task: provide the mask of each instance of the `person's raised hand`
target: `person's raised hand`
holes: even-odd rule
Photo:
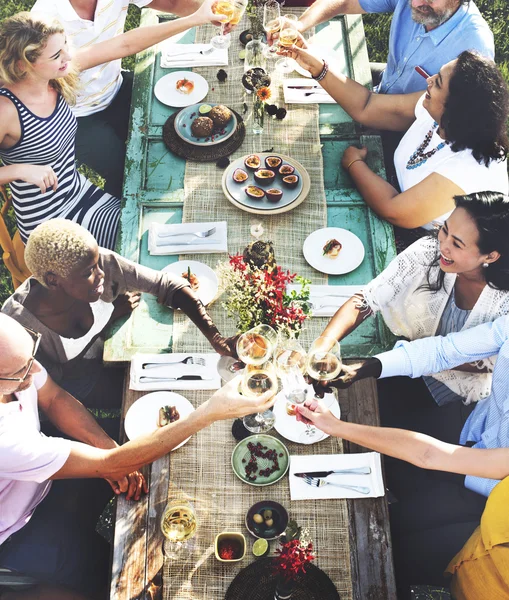
[[[297,39],[293,46],[287,48],[287,47],[280,46],[277,51],[277,54],[286,57],[292,58],[303,68],[310,72],[313,77],[316,77],[323,71],[324,61],[313,53],[312,47],[309,47],[301,33],[298,33]]]
[[[40,165],[25,164],[21,165],[18,165],[18,173],[16,178],[27,183],[38,186],[42,193],[46,193],[50,188],[56,191],[58,184],[58,177],[50,165]]]
[[[375,358],[369,358],[353,364],[342,364],[342,369],[339,377],[335,379],[327,381],[318,381],[310,378],[310,380],[318,397],[323,398],[324,394],[333,392],[332,388],[341,389],[347,389],[354,383],[359,380],[369,377],[379,378],[382,366],[379,360]]]
[[[230,356],[236,359],[238,358],[236,347],[237,341],[240,336],[241,335],[237,335],[229,337],[224,337],[217,333],[210,342],[215,351],[219,354],[223,356]]]
[[[218,14],[214,12],[215,7],[219,0],[204,0],[199,9],[194,13],[197,18],[203,23],[210,23],[216,26],[220,26],[223,22],[228,20],[228,17],[226,15]]]
[[[295,406],[297,420],[308,424],[312,424],[325,433],[331,435],[336,427],[338,420],[322,402],[315,399],[305,401],[303,405],[297,405]]]
[[[367,157],[368,151],[367,147],[363,147],[359,148],[355,146],[349,146],[344,152],[341,162],[343,168],[348,169],[354,161],[359,160],[365,161]]]
[[[224,386],[215,392],[212,397],[208,400],[206,408],[214,420],[219,420],[239,418],[251,414],[265,411],[272,407],[275,401],[275,395],[278,390],[269,390],[263,394],[254,398],[249,398],[239,393],[239,389],[242,378],[242,375],[238,375]]]
[[[140,302],[141,296],[141,292],[127,292],[126,294],[122,294],[118,296],[114,302],[114,310],[110,319],[110,322],[113,322],[117,319],[126,315],[130,315],[134,309],[138,307]]]

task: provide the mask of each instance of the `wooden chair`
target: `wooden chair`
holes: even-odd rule
[[[12,238],[11,237],[5,222],[5,218],[11,205],[11,201],[4,185],[0,185],[0,200],[2,204],[0,211],[0,246],[3,252],[2,253],[3,262],[11,274],[13,285],[15,289],[28,278],[31,274],[26,265],[24,259],[24,245],[17,230]]]

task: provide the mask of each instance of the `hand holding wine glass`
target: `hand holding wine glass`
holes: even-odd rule
[[[317,381],[325,383],[336,378],[340,374],[342,366],[340,347],[339,343],[333,338],[323,336],[318,338],[312,343],[308,356],[307,371],[308,375]],[[315,394],[315,400],[321,398]]]
[[[219,49],[229,48],[231,41],[231,37],[229,33],[233,26],[238,24],[243,15],[247,5],[247,0],[218,0],[213,4],[212,9],[213,13],[219,16],[222,16],[220,33],[211,39],[211,44],[214,48]]]
[[[276,35],[281,30],[281,21],[280,4],[275,0],[268,0],[264,6],[263,23],[264,29],[267,35],[267,39],[269,46],[266,52],[267,57],[273,57],[277,51],[277,45],[273,43]]]
[[[280,47],[287,48],[292,48],[299,38],[299,34],[297,28],[297,18],[295,15],[287,14],[280,17],[280,27],[278,43]],[[286,55],[285,58],[281,59],[276,62],[276,69],[280,72],[285,73],[289,73],[294,70],[294,65]]]
[[[272,362],[266,362],[259,365],[248,364],[245,369],[243,375],[240,389],[242,394],[248,398],[254,398],[262,395],[270,391],[275,395],[278,388],[278,382],[275,369]],[[244,426],[250,431],[254,433],[262,433],[268,431],[273,427],[275,420],[274,413],[270,409],[262,413],[258,413],[245,416],[243,420]]]

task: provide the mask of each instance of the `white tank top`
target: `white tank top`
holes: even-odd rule
[[[99,334],[107,325],[114,309],[113,303],[107,303],[100,299],[98,301],[90,304],[93,315],[94,321],[89,331],[84,336],[77,338],[68,338],[60,336],[61,341],[65,351],[67,359],[70,360],[79,355],[88,344],[92,338]]]

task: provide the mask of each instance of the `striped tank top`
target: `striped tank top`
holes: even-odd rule
[[[38,186],[19,180],[10,182],[14,210],[21,238],[25,244],[31,232],[38,224],[53,218],[65,218],[80,224],[92,233],[100,246],[114,249],[120,211],[120,199],[114,197],[95,186],[77,171],[75,161],[75,139],[78,122],[64,99],[59,93],[54,111],[49,117],[40,117],[31,112],[10,90],[0,87],[0,94],[12,101],[17,110],[20,122],[21,136],[15,145],[7,149],[0,149],[0,158],[5,165],[23,164],[50,165],[59,179],[56,191],[49,187],[43,194]]]

